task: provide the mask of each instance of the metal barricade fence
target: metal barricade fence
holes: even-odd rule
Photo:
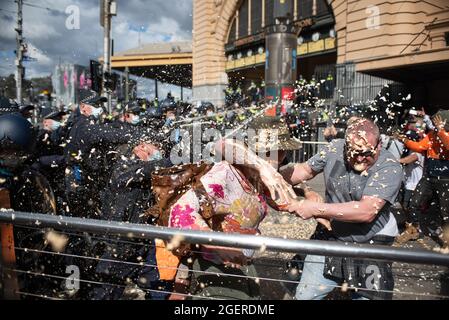
[[[305,141],[301,141],[301,148],[297,150],[294,150],[292,157],[292,162],[295,163],[302,163],[307,161],[312,157],[317,154],[320,149],[324,146],[329,144],[327,142]]]
[[[107,221],[8,211],[1,211],[0,216],[0,224],[14,225],[14,228],[27,228],[41,234],[40,240],[47,231],[58,232],[67,236],[87,237],[91,241],[117,242],[129,246],[149,246],[144,242],[136,242],[137,240],[160,239],[169,241],[174,240],[199,245],[213,245],[233,248],[252,249],[261,252],[269,251],[276,252],[359,258],[405,263],[405,265],[397,265],[395,271],[404,279],[417,278],[412,281],[428,281],[446,277],[446,273],[438,266],[449,267],[449,255],[430,251],[370,245],[346,244],[320,241],[302,240],[296,240],[237,234],[229,234],[218,232],[204,232],[156,227],[149,225],[144,225]],[[3,280],[19,275],[45,278],[54,283],[66,283],[68,279],[91,287],[105,285],[124,289],[130,287],[125,283],[110,283],[90,277],[84,277],[79,274],[68,276],[64,273],[54,274],[48,273],[39,269],[29,270],[22,270],[10,263],[6,264],[2,261]],[[54,256],[68,258],[74,258],[85,261],[96,262],[102,261],[140,268],[158,266],[139,261],[122,261],[115,259],[106,259],[94,254],[90,255],[64,251],[60,252],[38,247],[25,247],[15,244],[14,248],[15,252],[20,252],[26,255]],[[260,275],[256,277],[224,273],[218,276],[250,279],[262,284],[271,289],[280,284],[297,285],[299,281],[286,277],[273,277],[270,269],[266,276]],[[49,299],[61,299],[61,296],[55,296],[55,292],[47,292],[40,290],[29,292],[32,288],[21,287],[14,288],[4,287],[5,291],[14,291],[12,296],[16,298],[23,297]],[[395,290],[393,294],[417,298],[448,299],[449,297],[441,294],[400,290]],[[281,268],[285,267],[267,259],[260,258],[257,263],[264,268]],[[143,292],[171,293],[162,289],[144,289]],[[344,292],[347,288],[343,285],[334,287]],[[7,250],[7,244],[2,243],[2,251]],[[179,294],[191,298],[196,296],[190,294]],[[298,258],[295,263],[302,263],[305,261]],[[417,264],[431,266],[425,268]],[[4,286],[11,281],[3,281]],[[307,284],[312,287],[320,284]],[[121,239],[115,237],[121,235]]]

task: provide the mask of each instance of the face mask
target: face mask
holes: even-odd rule
[[[50,124],[50,129],[51,131],[55,131],[61,126],[61,122],[56,121],[52,121],[51,126]]]
[[[149,159],[148,161],[159,161],[163,159],[162,155],[160,151],[156,151]]]
[[[212,111],[207,111],[206,115],[209,116],[213,116],[214,114],[214,112]]]
[[[141,120],[140,121],[140,116],[136,115],[134,115],[131,120],[130,123],[134,125],[135,125],[139,124]]]
[[[96,108],[92,106],[91,105],[92,111],[92,116],[96,118],[99,118],[102,113],[103,113],[103,109],[101,107],[97,108]]]

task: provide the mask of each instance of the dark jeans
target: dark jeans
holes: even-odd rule
[[[410,202],[413,194],[415,192],[412,190],[404,189],[403,197],[402,201],[403,207],[405,210],[408,210],[410,206]]]
[[[414,192],[410,201],[409,208],[412,223],[417,224],[421,222],[422,218],[421,214],[426,212],[423,212],[428,206],[431,199],[435,196],[439,203],[440,214],[444,224],[449,223],[449,180],[430,177],[423,177],[420,181]]]

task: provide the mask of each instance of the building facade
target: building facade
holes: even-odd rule
[[[449,1],[443,0],[284,0],[290,3],[294,23],[299,27],[298,40],[298,75],[310,80],[314,77],[335,79],[337,88],[348,86],[382,86],[393,81],[403,84],[415,93],[415,103],[431,108],[446,107],[449,99]],[[194,0],[193,29],[193,100],[207,100],[218,103],[224,100],[224,90],[230,84],[247,85],[251,81],[261,81],[264,77],[265,47],[265,27],[273,23],[273,0]],[[365,98],[378,88],[371,88]],[[335,99],[338,91],[333,93]],[[367,83],[353,83],[363,81]]]

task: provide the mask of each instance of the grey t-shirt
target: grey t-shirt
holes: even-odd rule
[[[344,150],[345,141],[341,139],[333,141],[307,162],[314,172],[324,172],[326,191],[326,203],[343,203],[361,200],[363,196],[375,196],[384,200],[387,202],[372,223],[350,223],[333,220],[331,223],[334,236],[342,241],[353,242],[368,242],[376,235],[396,236],[398,232],[396,221],[390,209],[391,206],[395,201],[399,191],[403,177],[401,165],[396,161],[394,157],[389,151],[382,149],[378,159],[374,165],[367,172],[367,174],[361,174],[353,170],[350,166],[346,164]]]

